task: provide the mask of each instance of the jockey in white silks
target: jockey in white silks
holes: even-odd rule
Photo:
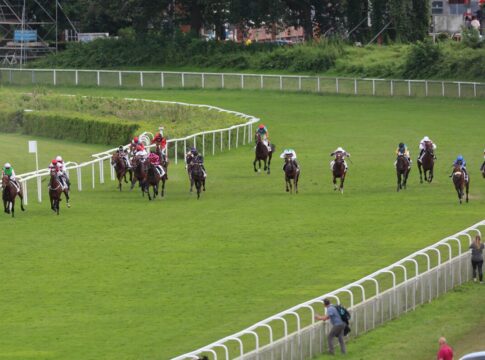
[[[256,132],[256,135],[260,135],[263,142],[267,147],[269,152],[273,151],[272,150],[270,143],[269,134],[268,130],[266,126],[262,124],[260,124]]]
[[[345,159],[346,157],[350,157],[351,155],[341,147],[338,147],[335,151],[330,154],[330,156],[334,156],[336,158],[338,154],[341,154],[344,161],[345,170],[347,171],[348,167],[346,162]],[[334,169],[335,159],[330,162],[330,168],[333,172]]]
[[[58,178],[61,183],[63,190],[69,188],[70,184],[70,181],[68,176],[66,167],[63,160],[61,156],[57,156],[56,158],[56,162],[57,174]]]
[[[143,145],[139,145],[136,147],[136,151],[135,156],[139,158],[140,158],[141,162],[144,163],[148,156],[148,154]]]
[[[422,158],[425,152],[426,146],[429,144],[431,144],[433,150],[437,149],[436,148],[436,144],[434,144],[432,140],[427,136],[425,136],[420,142],[419,146],[420,152],[418,159],[418,162],[422,163]]]
[[[285,149],[281,155],[280,154],[280,158],[284,159],[289,158],[287,159],[292,160],[297,167],[297,172],[301,171],[300,170],[300,167],[297,161],[296,162],[297,157],[296,152],[292,149]],[[283,167],[283,170],[285,170],[287,164],[286,161]]]

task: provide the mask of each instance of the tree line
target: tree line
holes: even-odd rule
[[[224,40],[226,35],[226,27],[228,23],[243,33],[249,29],[263,27],[275,33],[289,26],[301,27],[304,31],[304,37],[308,40],[322,36],[335,35],[346,37],[356,41],[369,39],[376,35],[385,27],[384,37],[393,41],[411,42],[423,39],[428,31],[430,15],[429,1],[425,0],[102,0],[65,0],[61,3],[67,15],[74,21],[80,31],[91,32],[108,32],[112,34],[118,34],[120,30],[128,28],[138,35],[153,32],[169,35],[177,31],[183,26],[190,25],[190,31],[195,37],[200,36],[201,29],[213,29],[217,39]]]

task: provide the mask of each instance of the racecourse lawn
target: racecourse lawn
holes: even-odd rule
[[[64,88],[55,91],[97,96],[125,96],[215,105],[261,117],[279,151],[288,147],[295,148],[302,167],[299,195],[290,195],[285,192],[280,158],[275,158],[270,176],[255,174],[252,169],[253,147],[245,146],[206,159],[207,191],[198,202],[189,192],[183,164],[170,166],[166,199],[150,202],[138,192],[118,192],[112,182],[89,189],[89,174],[83,192],[72,191],[72,209],[62,207],[60,216],[54,216],[46,202],[35,204],[32,184],[26,213],[18,211],[15,220],[5,215],[0,218],[0,359],[166,359],[200,347],[299,303],[345,285],[485,218],[485,181],[479,176],[485,133],[483,101],[440,99],[414,99],[323,96],[294,93],[184,90],[156,91]],[[407,142],[415,159],[418,142],[426,134],[438,144],[435,178],[432,184],[419,184],[417,169],[413,167],[407,190],[397,194],[393,165],[395,148],[400,141]],[[27,153],[26,141],[34,137],[0,133],[0,163],[12,159],[17,170],[33,169],[33,157]],[[471,203],[459,205],[449,175],[451,162],[459,152],[466,157],[471,176]],[[328,154],[340,145],[353,154],[343,196],[332,190]],[[103,147],[38,139],[44,163],[54,154],[61,153],[67,159],[80,160]],[[453,317],[460,318],[459,309],[449,309]],[[409,326],[426,320],[423,315]],[[8,88],[23,91],[27,88]]]

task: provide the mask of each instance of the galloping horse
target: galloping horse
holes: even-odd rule
[[[18,192],[14,185],[11,184],[8,176],[4,175],[2,178],[2,182],[3,192],[2,196],[4,205],[4,212],[8,214],[12,213],[12,217],[14,217],[15,209],[15,201],[17,194],[20,198],[21,202],[21,211],[25,211],[23,204],[23,196],[22,187]]]
[[[122,180],[123,178],[125,183],[129,183],[128,182],[126,178],[126,173],[129,173],[130,177],[130,182],[132,181],[133,177],[133,173],[131,169],[128,169],[126,164],[124,160],[120,155],[119,153],[114,153],[112,156],[111,161],[111,165],[114,165],[114,167],[118,181],[119,181],[119,189],[121,192],[122,188]]]
[[[168,166],[169,162],[165,155],[163,154],[159,141],[158,143],[157,141],[155,151],[156,149],[156,154],[159,155],[161,165],[165,173],[160,179],[162,183],[161,190],[161,197],[164,197],[165,191],[165,183],[168,179]]]
[[[291,195],[293,191],[293,188],[291,180],[293,180],[294,189],[296,194],[298,193],[298,182],[300,173],[298,170],[297,166],[293,160],[287,157],[285,157],[285,176],[286,188],[286,192],[290,192]]]
[[[201,190],[206,191],[205,185],[205,181],[204,172],[202,169],[202,165],[198,162],[197,161],[193,161],[189,166],[189,170],[191,179],[191,192],[192,190],[192,183],[195,183],[196,188],[197,192],[197,199],[201,198],[200,197]]]
[[[158,194],[159,185],[160,181],[160,175],[156,169],[154,165],[147,161],[147,165],[146,186],[146,191],[148,195],[148,199],[151,200],[150,190],[150,186],[152,186],[154,191],[153,198],[155,199]]]
[[[460,204],[462,203],[462,199],[465,194],[464,193],[465,188],[466,190],[466,202],[470,201],[468,197],[469,193],[469,184],[470,180],[468,175],[468,179],[465,180],[465,174],[460,165],[455,165],[454,167],[453,174],[452,176],[454,185],[457,192]]]
[[[50,179],[48,187],[49,191],[49,196],[51,205],[51,209],[59,215],[59,211],[60,207],[59,204],[61,200],[61,195],[63,191],[61,182],[59,180],[56,172],[53,168],[50,173]],[[69,201],[69,197],[67,193],[66,194],[67,203]]]
[[[268,151],[268,147],[264,143],[259,133],[256,134],[256,138],[255,159],[253,163],[255,173],[261,171],[261,160],[265,161],[264,162],[264,170],[267,170],[267,174],[270,174],[270,165],[273,153],[275,149],[275,145],[271,144],[271,151]],[[256,168],[256,161],[259,165],[259,169]]]
[[[130,190],[134,190],[133,189],[137,181],[139,181],[139,184],[141,188],[142,194],[144,196],[147,187],[146,182],[147,175],[146,170],[146,166],[139,157],[135,156],[132,160],[132,164],[134,171],[133,178],[131,184]],[[145,163],[148,161],[146,159]]]
[[[338,188],[343,195],[343,193],[344,183],[346,175],[346,170],[344,161],[343,156],[341,153],[337,153],[336,158],[334,162],[333,169],[332,168],[333,178],[334,190],[337,190],[337,186],[336,181],[337,178],[340,178],[340,187]]]
[[[481,167],[481,170],[480,168],[483,178],[485,178],[485,161],[484,161]]]
[[[398,193],[402,188],[406,189],[407,180],[411,169],[409,161],[403,154],[399,154],[397,160],[396,164],[397,182],[397,189]]]
[[[435,159],[432,144],[426,144],[426,148],[422,157],[422,161],[417,161],[417,164],[420,176],[420,183],[423,183],[422,173],[424,172],[424,179],[429,183],[431,183],[433,179],[433,175],[434,161]],[[429,175],[427,178],[427,173],[429,170]]]

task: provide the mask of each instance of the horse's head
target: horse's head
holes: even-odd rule
[[[111,160],[111,164],[113,165],[117,163],[120,158],[120,157],[119,153],[116,152],[112,154]]]
[[[57,176],[57,172],[55,168],[53,166],[50,170],[50,173],[51,177],[53,176]]]
[[[9,182],[9,179],[7,175],[4,175],[2,178],[2,186],[4,189],[8,186]]]
[[[260,143],[262,142],[262,138],[260,133],[258,132],[257,131],[255,138],[256,136],[256,143]]]
[[[335,157],[335,163],[339,164],[342,163],[343,163],[343,154],[339,152],[338,152]]]

